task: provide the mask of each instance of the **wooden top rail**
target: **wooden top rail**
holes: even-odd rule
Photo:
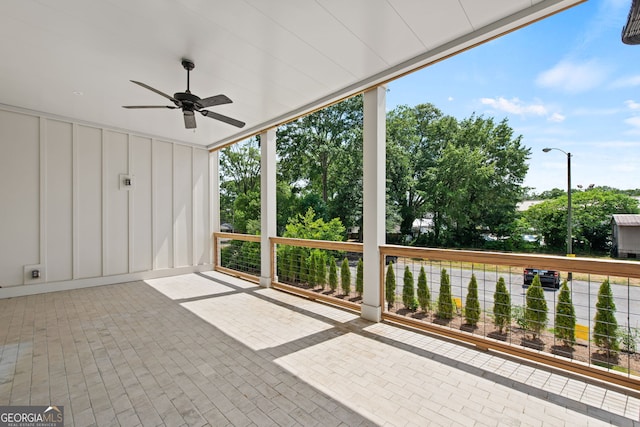
[[[593,274],[598,275],[636,278],[640,278],[640,262],[632,261],[558,256],[546,255],[476,251],[410,247],[394,245],[380,245],[381,255],[391,255],[412,258],[422,258],[434,260],[464,262],[525,267],[542,268]]]
[[[315,240],[292,238],[272,237],[270,240],[271,244],[280,244],[301,247],[317,248],[322,249],[342,251],[363,253],[363,245],[362,243]]]
[[[257,242],[261,240],[259,235],[252,235],[236,233],[220,232],[214,232],[213,234],[214,238],[225,238],[229,239],[246,241]]]
[[[380,245],[380,251],[381,257],[388,255],[435,260],[511,266],[520,267],[542,268],[606,276],[640,278],[640,262],[636,261],[588,258],[578,257],[568,257],[549,255],[477,251],[411,247],[395,245]],[[293,238],[271,237],[270,241],[272,245],[277,244],[311,248],[362,253],[364,248],[362,243],[315,240]],[[218,239],[222,238],[246,241],[260,242],[260,236],[234,233],[216,232],[213,236]]]

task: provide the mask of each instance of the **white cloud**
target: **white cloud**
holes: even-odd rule
[[[546,107],[541,104],[531,104],[527,105],[517,98],[512,98],[510,101],[502,97],[496,98],[481,98],[480,102],[491,107],[496,110],[518,115],[532,115],[543,116],[548,114]]]
[[[626,104],[628,108],[632,110],[640,110],[640,103],[638,103],[632,100],[629,100],[625,101],[625,106]]]
[[[566,117],[565,116],[557,112],[550,115],[547,120],[551,122],[558,123],[560,123],[564,121]]]
[[[495,110],[504,112],[515,115],[523,116],[535,116],[546,117],[549,122],[556,123],[562,123],[567,117],[558,112],[552,112],[549,107],[540,102],[526,103],[516,97],[509,99],[501,97],[495,98],[481,98],[480,102],[484,105],[488,106]]]
[[[622,88],[639,86],[640,84],[640,75],[634,75],[636,76],[631,76],[617,79],[611,83],[611,87],[614,88]]]
[[[624,120],[624,122],[634,127],[640,128],[640,116],[633,116],[635,117],[631,117]]]
[[[452,101],[455,99],[451,96],[449,96],[448,99],[448,101]]]
[[[594,61],[579,63],[565,60],[560,62],[550,69],[539,74],[536,80],[536,84],[540,86],[555,89],[569,93],[576,93],[588,91],[604,82],[609,70],[604,66]]]

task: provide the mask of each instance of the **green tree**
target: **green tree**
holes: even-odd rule
[[[343,241],[345,229],[339,219],[333,219],[328,222],[321,218],[316,218],[315,211],[309,208],[304,215],[299,214],[290,218],[282,237],[318,240]],[[322,267],[320,262],[315,259],[320,255],[324,263],[325,256],[322,251],[299,247],[284,245],[279,245],[277,251],[278,258],[286,259],[290,259],[289,270],[289,275],[296,275],[300,282],[306,282],[313,286],[317,284],[324,285],[325,281],[320,281],[320,273],[318,269]]]
[[[431,308],[431,296],[429,286],[428,288],[426,273],[422,265],[420,271],[418,278],[417,289],[417,295],[418,301],[420,306],[424,312],[428,312]]]
[[[617,191],[607,191],[597,188],[572,193],[572,218],[575,218],[574,226],[577,250],[589,253],[596,252],[609,252],[612,238],[612,231],[611,222],[613,214],[624,213],[640,213],[637,200],[632,197]]]
[[[475,274],[472,274],[468,287],[467,296],[465,304],[465,320],[467,324],[475,327],[479,321],[480,315],[480,305],[478,297],[478,287],[477,280]]]
[[[237,232],[247,233],[247,223],[248,219],[259,220],[260,216],[260,151],[258,146],[259,138],[252,138],[247,141],[230,146],[220,151],[220,208],[221,222],[231,223]]]
[[[439,319],[449,320],[453,318],[453,303],[451,291],[450,282],[449,276],[446,269],[443,268],[441,271],[440,287],[438,299],[438,304],[437,315]]]
[[[362,258],[360,258],[357,265],[356,276],[356,292],[358,296],[362,296],[363,290],[363,262]]]
[[[344,295],[347,296],[349,295],[351,288],[351,273],[348,262],[347,258],[344,258],[341,265],[341,287]]]
[[[386,274],[385,287],[385,298],[387,302],[388,310],[391,310],[395,301],[396,284],[395,273],[393,267],[393,263],[389,262]]]
[[[594,188],[586,191],[572,191],[572,232],[575,242],[574,249],[578,252],[608,252],[612,231],[610,223],[613,214],[628,213],[639,213],[637,200],[617,190],[606,190],[599,188]],[[563,195],[532,206],[522,215],[532,229],[543,238],[547,247],[557,252],[564,252],[566,247],[567,227],[567,195]]]
[[[298,238],[302,239],[315,240],[342,241],[344,238],[345,228],[339,219],[335,218],[327,222],[322,218],[317,218],[313,209],[309,208],[304,215],[300,214],[289,219],[289,222],[286,227],[283,237]]]
[[[403,291],[402,295],[403,303],[405,308],[413,311],[417,309],[418,303],[415,296],[415,292],[413,275],[409,268],[409,266],[405,266],[403,281]]]
[[[427,189],[424,184],[428,173],[428,168],[433,166],[438,149],[437,145],[440,140],[442,112],[431,104],[421,104],[414,107],[402,105],[387,113],[387,151],[386,155],[387,167],[387,180],[388,204],[396,209],[402,218],[400,226],[402,235],[410,234],[413,222],[416,218],[420,218],[426,213]]]
[[[527,328],[532,335],[532,339],[536,340],[546,326],[548,317],[548,309],[544,295],[544,291],[541,285],[540,279],[538,275],[535,275],[531,284],[527,290],[526,295],[526,300],[525,319],[527,326]]]
[[[613,352],[618,351],[619,347],[618,337],[616,333],[618,328],[617,321],[615,317],[616,308],[611,287],[608,279],[605,279],[599,288],[598,297],[596,304],[596,308],[595,323],[593,335],[594,343],[609,355]]]
[[[277,133],[277,149],[279,157],[280,178],[295,189],[294,193],[314,193],[320,195],[322,201],[327,208],[328,217],[338,216],[344,224],[350,225],[362,215],[355,210],[361,205],[361,185],[356,185],[362,181],[362,122],[363,118],[362,95],[358,95],[279,127]]]
[[[428,190],[427,210],[433,214],[433,231],[429,239],[431,244],[449,246],[475,247],[485,244],[481,234],[488,233],[500,236],[508,235],[516,216],[516,206],[524,193],[522,184],[528,168],[527,162],[531,151],[521,144],[522,137],[514,135],[506,120],[496,123],[490,118],[472,116],[445,128],[447,132],[439,145],[439,149],[424,183],[424,188]]]
[[[329,287],[332,292],[335,292],[338,286],[338,282],[337,267],[336,263],[335,258],[331,257],[329,268]]]
[[[563,196],[561,195],[566,195],[566,191],[558,188],[553,188],[552,190],[548,190],[544,191],[539,194],[534,194],[532,195],[532,199],[539,200],[537,199],[542,200],[553,199]]]
[[[502,334],[504,329],[510,325],[511,321],[511,297],[506,285],[503,277],[500,276],[496,284],[496,289],[494,295],[494,306],[493,310],[494,318],[494,323],[498,329],[499,334]]]
[[[575,309],[572,302],[571,293],[566,280],[564,280],[561,286],[556,309],[555,322],[555,337],[563,341],[565,346],[573,347],[575,340],[575,330],[576,322]]]

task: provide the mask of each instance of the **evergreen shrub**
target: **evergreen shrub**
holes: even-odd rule
[[[598,297],[596,305],[596,310],[594,331],[593,335],[594,343],[608,354],[619,350],[619,343],[617,333],[618,328],[617,321],[615,317],[616,308],[610,284],[606,278],[599,288]]]
[[[409,268],[409,266],[405,266],[403,285],[403,293],[402,297],[405,308],[414,311],[417,309],[418,305],[417,299],[416,301],[413,275]]]
[[[503,277],[499,277],[494,295],[494,306],[493,310],[494,318],[494,323],[498,330],[499,334],[503,334],[506,328],[508,328],[511,322],[512,313],[511,304],[511,298]]]
[[[444,267],[441,271],[440,284],[440,291],[438,299],[437,317],[444,320],[449,320],[453,318],[454,311],[449,276],[446,269]]]
[[[396,282],[395,277],[395,273],[393,267],[393,262],[389,262],[386,274],[385,287],[385,298],[387,302],[388,310],[391,310],[395,302]]]
[[[341,287],[344,295],[347,296],[349,295],[351,288],[351,273],[348,261],[345,257],[342,262],[341,269]]]
[[[332,292],[334,292],[337,290],[338,284],[337,266],[335,258],[331,257],[330,263],[329,266],[329,287]]]
[[[429,287],[428,288],[426,273],[422,265],[418,278],[417,289],[417,298],[420,306],[424,312],[428,312],[431,307],[431,297]]]
[[[564,346],[574,347],[575,339],[575,332],[576,320],[575,309],[572,300],[570,290],[567,284],[567,280],[564,280],[561,287],[556,308],[555,323],[555,337],[563,341]]]
[[[356,278],[356,293],[358,296],[362,296],[363,290],[363,262],[362,258],[360,258],[357,265]]]
[[[476,327],[479,320],[480,316],[480,305],[478,297],[478,287],[477,280],[475,274],[472,274],[468,287],[467,297],[464,310],[465,320],[467,324]]]
[[[535,275],[531,284],[527,290],[526,295],[526,301],[525,318],[527,326],[527,330],[532,334],[532,339],[537,340],[541,332],[546,326],[548,318],[548,309],[546,301],[544,297],[544,291],[541,285],[539,275]]]

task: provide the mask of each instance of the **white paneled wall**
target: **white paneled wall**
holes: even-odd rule
[[[150,271],[154,277],[185,271],[209,268],[211,263],[210,247],[209,154],[207,150],[113,130],[7,110],[0,109],[0,297],[8,295],[7,290],[35,288],[42,291],[94,285],[142,277]],[[40,278],[32,278],[30,272],[35,269],[41,270]],[[131,177],[132,186],[123,186],[123,177]]]
[[[71,280],[73,276],[73,138],[73,124],[52,120],[42,122],[45,132],[44,140],[48,142],[43,147],[45,152],[43,168],[44,179],[44,241],[45,257],[47,261],[47,280],[54,281]]]
[[[153,219],[152,190],[152,140],[131,135],[129,148],[130,152],[129,163],[131,170],[135,171],[135,186],[129,193],[130,232],[133,242],[129,263],[133,272],[152,270],[153,266],[153,250],[152,223]]]
[[[0,117],[0,201],[1,205],[0,216],[0,286],[23,283],[23,264],[36,264],[40,262],[40,184],[40,127],[38,118],[10,112],[1,112]]]

